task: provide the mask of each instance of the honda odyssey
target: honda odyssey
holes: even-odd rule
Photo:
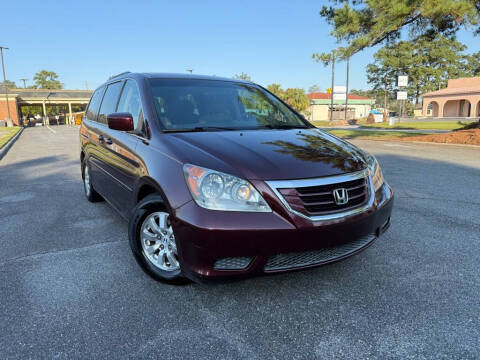
[[[141,74],[123,73],[110,79],[93,93],[80,129],[81,150],[80,155],[83,183],[86,197],[91,202],[105,200],[127,220],[129,241],[135,259],[146,272],[156,279],[178,284],[188,279],[199,281],[242,277],[308,268],[343,259],[365,249],[389,227],[393,203],[393,191],[384,180],[380,166],[374,157],[345,141],[316,128],[288,105],[259,85],[246,81],[204,76],[146,73]]]

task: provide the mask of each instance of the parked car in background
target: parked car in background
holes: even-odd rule
[[[214,77],[170,74],[141,74],[125,73],[110,79],[93,93],[80,129],[80,156],[85,194],[89,201],[107,200],[129,223],[129,242],[136,260],[145,271],[156,279],[174,283],[182,282],[187,278],[197,281],[236,278],[308,268],[343,259],[365,249],[389,227],[393,203],[393,191],[384,180],[380,166],[375,158],[349,143],[314,127],[286,104],[263,88],[251,82]]]

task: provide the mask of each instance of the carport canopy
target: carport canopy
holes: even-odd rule
[[[89,90],[68,90],[30,89],[9,89],[9,103],[14,100],[15,104],[12,119],[16,124],[20,123],[22,116],[28,115],[21,109],[27,106],[33,106],[38,107],[33,115],[37,114],[46,117],[48,113],[47,108],[55,107],[64,109],[66,110],[61,112],[67,114],[72,118],[74,111],[83,111],[86,107],[89,101],[93,91]]]

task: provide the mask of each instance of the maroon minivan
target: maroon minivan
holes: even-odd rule
[[[260,86],[250,82],[215,77],[169,74],[144,74],[124,73],[111,78],[93,93],[80,130],[82,175],[86,197],[91,202],[106,199],[129,223],[129,241],[134,256],[143,269],[156,279],[178,284],[188,278],[197,281],[241,277],[309,268],[346,258],[366,248],[389,227],[393,203],[393,191],[384,180],[380,166],[374,157],[345,141],[316,128],[281,100]]]

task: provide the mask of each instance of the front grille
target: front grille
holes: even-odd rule
[[[340,245],[332,247],[328,247],[320,250],[299,252],[294,253],[278,254],[269,258],[264,268],[265,272],[299,268],[307,266],[319,265],[351,254],[361,249],[376,239],[373,233],[350,242],[344,243]]]
[[[308,216],[328,215],[346,211],[362,206],[368,199],[368,188],[367,177],[343,182],[305,187],[287,188],[279,188],[278,190],[292,209]],[[341,205],[337,205],[334,198],[333,191],[341,188],[346,188],[348,195],[348,203]]]
[[[232,257],[228,258],[225,258],[217,260],[214,264],[214,269],[219,270],[242,270],[248,267],[252,259],[251,257]]]

